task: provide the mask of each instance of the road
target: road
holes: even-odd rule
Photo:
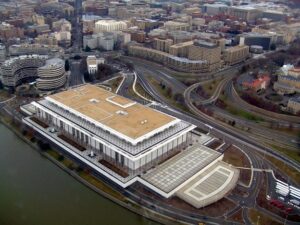
[[[84,77],[82,73],[80,71],[80,64],[81,60],[74,60],[70,59],[70,72],[69,82],[69,86],[74,86],[79,85],[84,83]]]

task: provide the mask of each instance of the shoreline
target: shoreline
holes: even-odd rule
[[[41,155],[49,160],[69,175],[90,189],[103,197],[136,214],[144,217],[155,222],[162,224],[170,225],[179,224],[190,224],[183,221],[180,221],[171,217],[161,214],[157,213],[157,212],[143,206],[121,194],[124,197],[125,201],[122,201],[102,190],[98,188],[79,175],[76,171],[70,169],[61,162],[56,159],[45,151],[45,152],[41,151],[37,145],[33,143],[20,132],[20,128],[15,127],[3,118],[3,115],[0,114],[0,123],[2,124],[11,131],[21,140],[27,144],[31,147]],[[104,182],[94,175],[93,177],[111,188],[110,185]],[[52,147],[51,150],[57,153],[62,153],[55,150]],[[73,163],[77,163],[67,157]]]

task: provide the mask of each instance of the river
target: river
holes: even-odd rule
[[[61,169],[42,156],[36,151],[17,137],[10,130],[0,123],[0,224],[3,225],[157,225],[157,224],[131,212],[104,198],[91,190],[70,176]]]

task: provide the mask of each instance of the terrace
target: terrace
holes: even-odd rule
[[[221,154],[213,150],[201,145],[195,145],[175,156],[153,169],[149,171],[141,177],[146,181],[163,192],[168,194],[173,192],[184,183],[208,165],[219,158]]]

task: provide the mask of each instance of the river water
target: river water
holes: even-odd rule
[[[70,176],[61,169],[42,156],[28,145],[21,140],[8,129],[4,125],[0,124],[0,225],[157,225],[157,224],[131,212],[104,198],[91,190]]]

